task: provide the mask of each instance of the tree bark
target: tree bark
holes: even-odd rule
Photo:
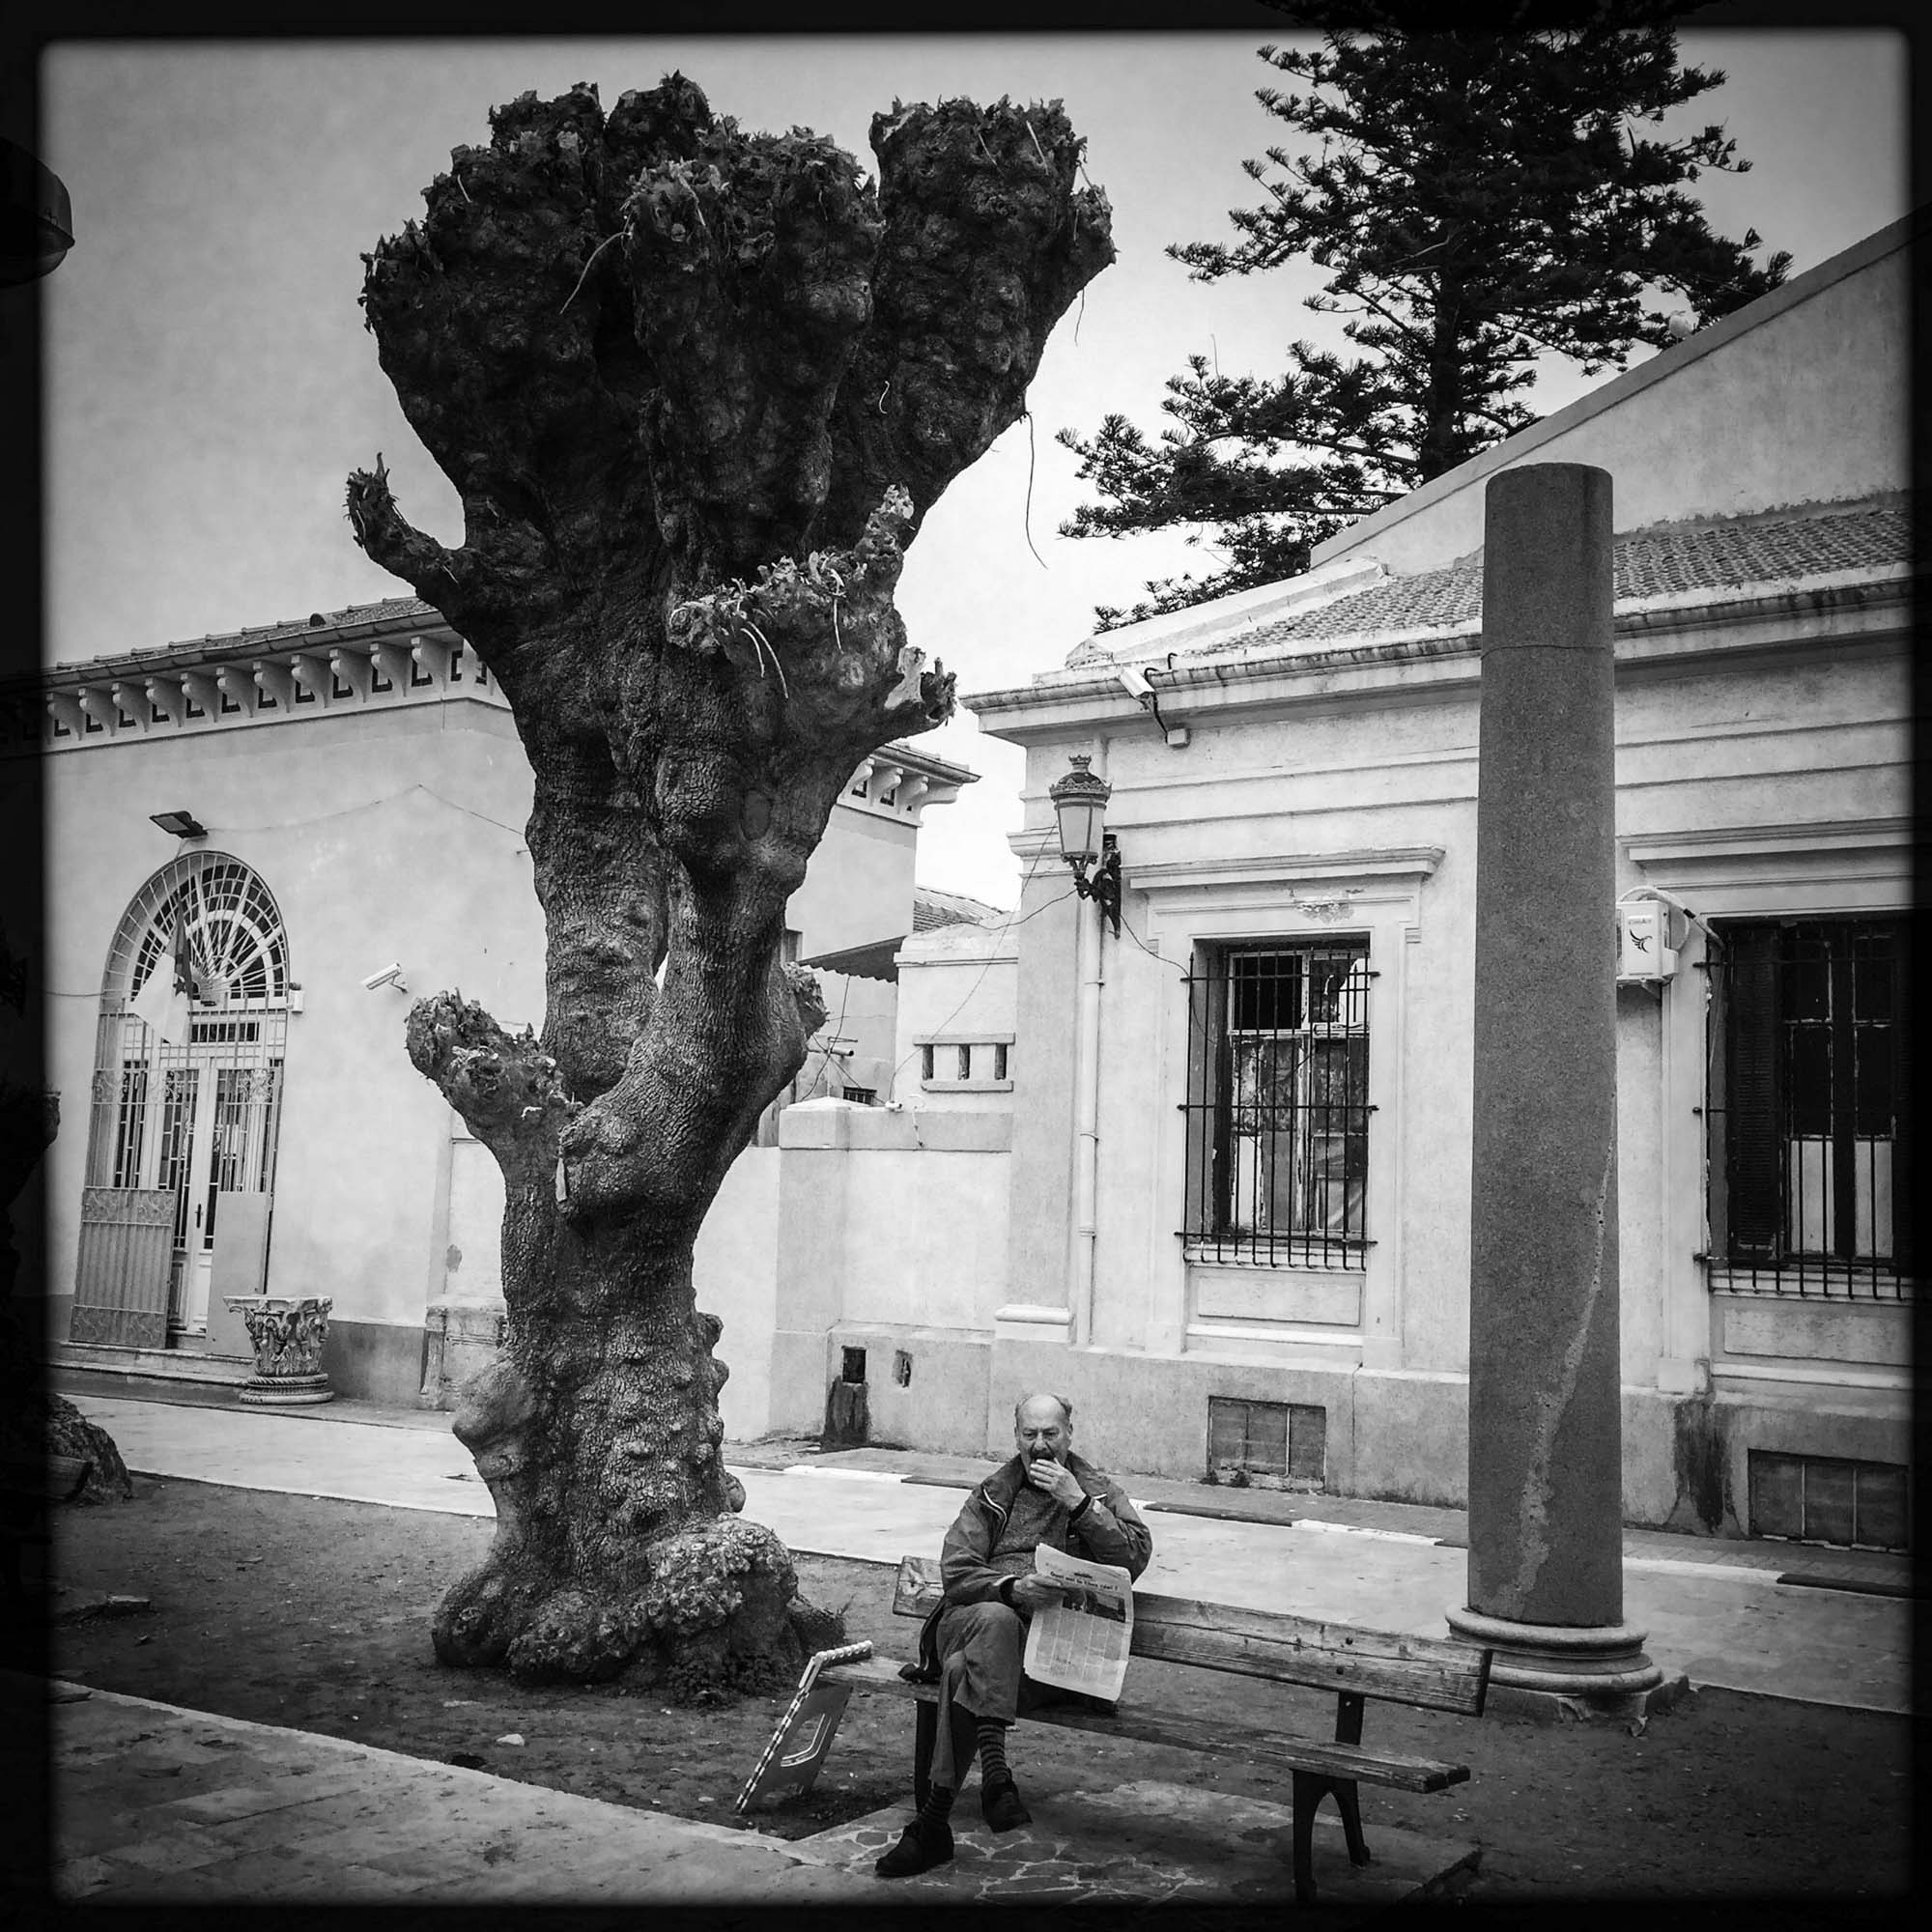
[[[1073,185],[1081,148],[1057,106],[901,108],[873,121],[877,189],[838,148],[810,134],[746,135],[679,75],[603,113],[592,88],[496,109],[490,147],[461,150],[426,194],[427,215],[367,256],[363,307],[407,416],[463,497],[465,543],[450,551],[403,520],[381,462],[350,478],[349,515],[361,547],[443,612],[491,667],[511,705],[536,780],[528,840],[549,940],[543,1034],[514,1038],[454,993],[417,1003],[408,1049],[502,1167],[507,1342],[500,1361],[463,1392],[455,1425],[496,1498],[499,1527],[487,1562],[450,1590],[433,1627],[440,1656],[535,1677],[602,1679],[641,1663],[688,1690],[767,1683],[834,1626],[798,1598],[791,1559],[772,1532],[737,1518],[744,1495],[720,1460],[718,1321],[695,1307],[691,1258],[699,1224],[762,1111],[793,1076],[824,1013],[812,977],[781,963],[785,908],[853,769],[869,751],[949,716],[953,679],[909,644],[893,600],[906,544],[944,487],[1019,415],[1050,327],[1112,255],[1105,197]]]

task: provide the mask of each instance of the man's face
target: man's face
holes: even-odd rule
[[[1048,1398],[1040,1398],[1022,1406],[1016,1423],[1016,1442],[1020,1455],[1031,1461],[1049,1459],[1064,1463],[1069,1451],[1071,1427],[1057,1403]]]

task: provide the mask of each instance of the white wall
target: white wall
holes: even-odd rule
[[[1009,924],[979,925],[953,924],[910,936],[898,952],[898,991],[894,1065],[897,1069],[895,1098],[925,1108],[1009,1108],[1021,1047],[1014,1034],[1019,934]],[[1007,1045],[1007,1075],[996,1080],[988,1048],[996,1042]],[[938,1042],[933,1079],[923,1078],[921,1044]],[[962,1044],[969,1048],[970,1078],[957,1077],[957,1049]]]

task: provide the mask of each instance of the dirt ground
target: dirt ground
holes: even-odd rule
[[[134,1500],[62,1509],[56,1526],[56,1611],[99,1591],[151,1598],[149,1613],[66,1624],[55,1632],[54,1668],[80,1683],[229,1716],[356,1740],[618,1804],[731,1824],[735,1798],[785,1704],[781,1696],[723,1707],[675,1708],[622,1687],[524,1690],[497,1673],[450,1671],[434,1661],[427,1625],[440,1591],[486,1549],[493,1526],[484,1520],[138,1477]],[[1471,1781],[1443,1794],[1363,1793],[1371,1845],[1377,1819],[1480,1842],[1484,1854],[1470,1898],[1519,1905],[1567,1895],[1689,1900],[1899,1895],[1909,1883],[1910,1720],[1706,1690],[1632,1736],[1623,1728],[1466,1719],[1374,1704],[1364,1741],[1468,1762]],[[911,1706],[894,1697],[855,1695],[818,1785],[807,1798],[757,1805],[744,1822],[793,1838],[909,1798]],[[1238,1760],[1139,1747],[1022,1726],[1013,1753],[1024,1789],[1027,1763],[1087,1764],[1118,1751],[1123,1774],[1288,1801],[1288,1776]],[[801,1587],[888,1655],[908,1656],[914,1627],[890,1615],[892,1570],[882,1565],[803,1556]],[[1134,1687],[1150,1700],[1253,1716],[1256,1686],[1141,1662]],[[1333,1706],[1311,1694],[1275,1690],[1285,1728],[1322,1735]]]

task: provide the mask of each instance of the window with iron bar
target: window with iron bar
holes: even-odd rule
[[[1709,963],[1707,1166],[1711,1286],[1727,1292],[1897,1301],[1912,1293],[1911,1263],[1904,1251],[1905,1199],[1893,1184],[1908,1172],[1909,1085],[1905,1077],[1905,923],[1901,918],[1787,919],[1724,923]]]
[[[1189,1005],[1185,1237],[1192,1259],[1272,1265],[1362,1268],[1365,1264],[1369,1115],[1369,952],[1366,938],[1325,938],[1316,941],[1202,947],[1187,981]]]

